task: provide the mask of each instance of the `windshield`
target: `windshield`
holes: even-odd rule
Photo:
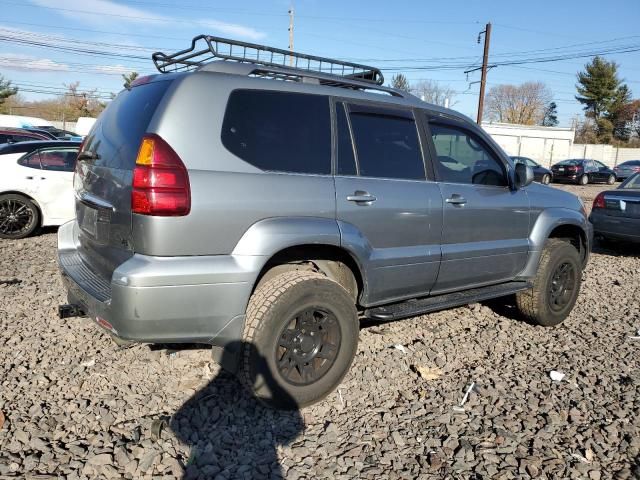
[[[621,184],[619,188],[624,189],[640,189],[640,173],[637,173],[632,176],[628,178],[625,182]]]

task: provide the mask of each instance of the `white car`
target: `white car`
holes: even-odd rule
[[[73,180],[76,159],[79,148],[79,142],[60,141],[34,141],[0,145],[0,238],[16,239],[26,237],[42,226],[57,226],[71,220],[75,215]]]

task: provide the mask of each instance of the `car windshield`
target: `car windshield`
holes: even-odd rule
[[[622,184],[621,184],[619,188],[624,189],[640,189],[640,173],[636,173],[636,174],[630,177]]]
[[[580,164],[582,160],[570,159],[559,162],[557,165],[561,166],[572,165],[578,165]]]

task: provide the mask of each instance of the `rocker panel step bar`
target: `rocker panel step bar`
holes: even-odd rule
[[[463,291],[429,297],[414,299],[398,303],[365,309],[365,316],[373,320],[390,321],[419,315],[445,309],[482,301],[508,295],[531,288],[532,284],[528,282],[516,281],[506,283],[477,288]]]

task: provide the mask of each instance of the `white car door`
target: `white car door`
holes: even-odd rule
[[[73,175],[77,153],[77,148],[69,147],[53,147],[39,150],[38,154],[41,166],[36,199],[43,211],[46,223],[50,225],[60,224],[72,219],[75,214],[75,209],[73,187]]]

